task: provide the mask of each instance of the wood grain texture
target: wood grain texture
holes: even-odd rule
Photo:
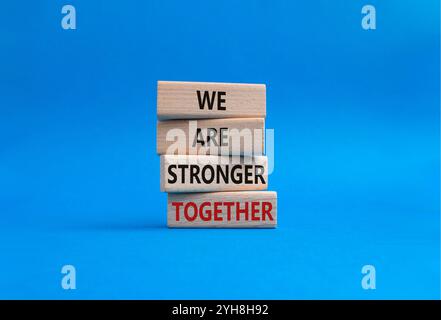
[[[277,225],[277,193],[270,191],[244,191],[240,192],[191,193],[179,194],[168,194],[167,223],[169,227],[174,228],[275,228]]]
[[[244,157],[234,156],[192,155],[160,155],[160,161],[161,165],[160,170],[160,180],[161,191],[166,192],[203,192],[226,191],[261,190],[266,190],[268,177],[267,172],[267,156]]]
[[[265,118],[266,114],[266,86],[263,84],[246,84],[195,82],[182,82],[158,81],[157,86],[157,115],[159,120],[176,119],[226,118],[246,118],[250,117]],[[213,101],[212,110],[208,109],[208,101]],[[211,99],[204,99],[205,91],[210,95],[206,97]],[[206,102],[201,110],[201,101]],[[225,101],[218,101],[219,96]],[[219,110],[219,105],[226,110]],[[217,93],[213,97],[213,92]]]
[[[264,150],[264,140],[265,120],[262,118],[232,118],[228,119],[179,120],[161,121],[157,122],[157,154],[172,154],[195,155],[199,154],[212,155],[262,155]]]

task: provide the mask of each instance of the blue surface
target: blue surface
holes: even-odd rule
[[[377,8],[377,31],[366,31],[361,28],[361,8],[367,1],[71,1],[77,12],[77,30],[64,30],[60,27],[62,1],[9,1],[2,3],[0,18],[0,137],[0,298],[54,298],[58,299],[95,298],[240,298],[352,298],[357,299],[440,298],[440,195],[439,80],[440,60],[439,1],[371,1]],[[166,228],[166,195],[159,192],[159,157],[155,154],[156,80],[248,82],[267,83],[267,127],[275,129],[275,172],[269,177],[270,189],[278,192],[279,227],[274,230],[170,230]],[[73,264],[77,271],[77,290],[67,291],[60,288],[62,265]],[[377,269],[377,290],[366,291],[361,288],[361,267],[372,263]]]

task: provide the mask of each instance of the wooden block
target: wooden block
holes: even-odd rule
[[[168,204],[167,223],[169,227],[186,228],[274,228],[277,224],[277,193],[269,191],[245,191],[241,192],[226,192],[204,193],[168,194]]]
[[[159,121],[157,124],[157,154],[170,154],[195,155],[199,154],[212,155],[262,155],[264,148],[264,140],[265,120],[262,118],[233,118],[229,119],[182,120]]]
[[[234,156],[192,155],[161,155],[160,159],[161,165],[160,173],[161,185],[161,191],[166,192],[201,192],[224,191],[261,190],[267,190],[267,156],[244,157]]]
[[[266,115],[266,86],[263,84],[244,84],[222,83],[194,82],[182,82],[158,81],[157,86],[157,115],[159,120],[174,119],[226,118],[264,118]]]

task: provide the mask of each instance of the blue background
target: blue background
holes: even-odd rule
[[[439,142],[440,7],[438,1],[175,1],[3,1],[0,16],[0,178],[0,298],[110,299],[167,298],[298,298],[339,299],[440,298],[440,285]],[[270,189],[278,192],[279,227],[274,230],[170,230],[166,228],[166,194],[159,192],[159,159],[156,153],[156,80],[267,83],[267,127],[275,129],[275,171],[269,178]],[[377,8],[377,31],[361,29],[361,6],[371,3]],[[77,290],[68,291],[61,289],[61,266],[73,263],[77,272]],[[361,268],[368,263],[377,267],[377,290],[366,291],[361,288]],[[70,3],[77,9],[77,30],[61,29],[61,6]]]

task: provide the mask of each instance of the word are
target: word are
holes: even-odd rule
[[[228,134],[229,130],[228,128],[219,128],[219,135],[217,128],[207,128],[204,130],[201,128],[197,128],[195,136],[193,142],[193,147],[196,147],[199,143],[201,146],[205,146],[205,144],[210,145],[216,146],[228,146],[229,138]]]

